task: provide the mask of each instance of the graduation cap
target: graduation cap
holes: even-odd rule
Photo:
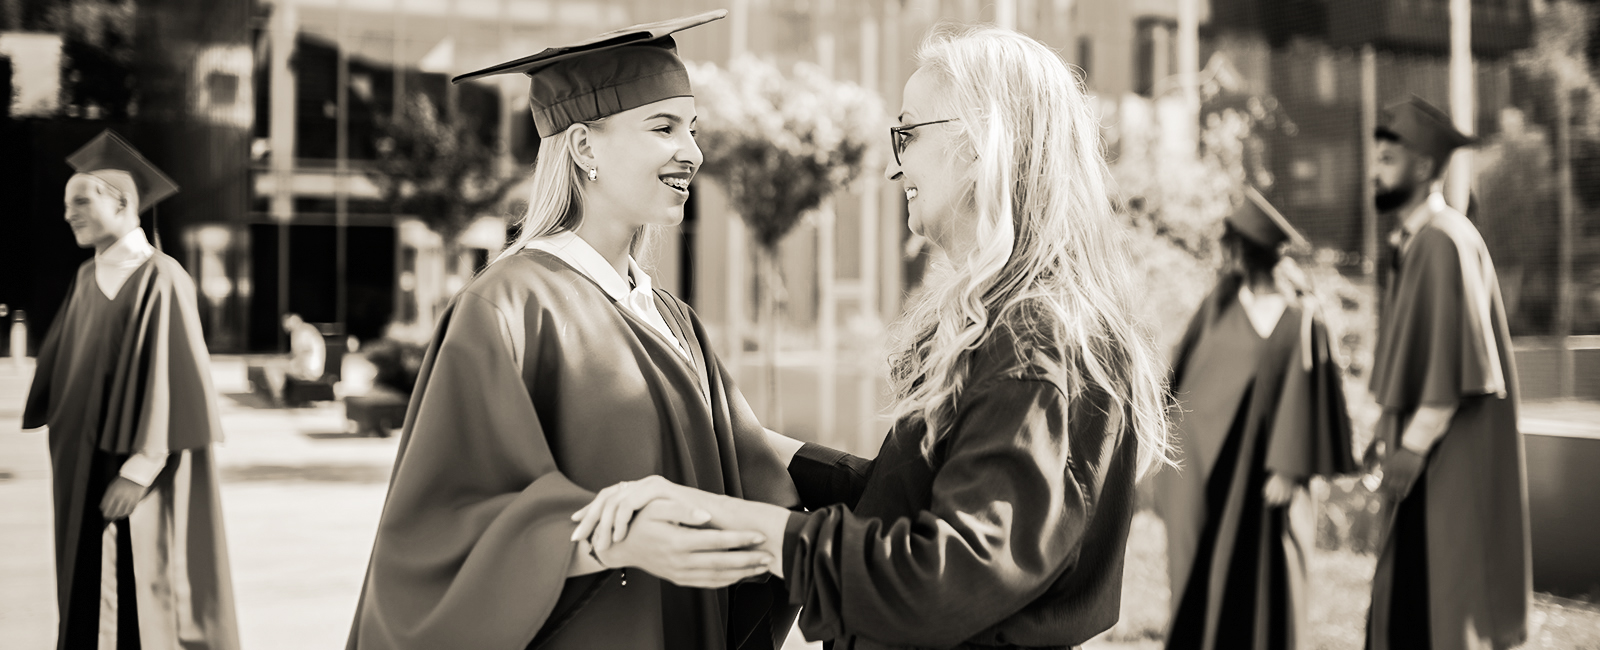
[[[594,120],[668,98],[692,95],[686,68],[676,53],[676,45],[670,34],[726,17],[728,10],[720,9],[691,16],[638,25],[606,33],[575,44],[545,49],[539,53],[454,77],[453,83],[502,74],[521,73],[531,78],[530,103],[535,125],[541,138],[560,133],[574,123]]]
[[[107,129],[65,159],[77,172],[98,178],[125,196],[132,195],[138,198],[137,212],[141,214],[163,200],[176,193],[179,189],[175,182],[149,161],[116,132]]]
[[[1409,100],[1386,107],[1380,115],[1374,135],[1381,139],[1392,139],[1419,154],[1427,156],[1438,162],[1441,168],[1455,149],[1476,143],[1476,139],[1461,132],[1445,112],[1419,97],[1414,96]]]
[[[1286,242],[1298,247],[1308,243],[1304,236],[1254,188],[1246,186],[1244,190],[1245,201],[1225,219],[1241,236],[1267,248],[1274,248]]]

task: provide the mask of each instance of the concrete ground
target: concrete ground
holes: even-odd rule
[[[341,648],[346,637],[383,500],[397,440],[359,437],[346,433],[342,407],[334,402],[301,409],[269,409],[247,393],[244,358],[218,357],[213,363],[227,441],[215,451],[222,474],[225,523],[230,549],[242,643],[246,650]],[[48,461],[44,432],[20,432],[20,417],[32,370],[0,358],[0,647],[18,650],[45,649],[54,646],[56,623]],[[1570,405],[1530,413],[1542,426],[1585,427],[1600,423],[1600,406]],[[1158,647],[1147,639],[1121,643],[1092,641],[1091,649]],[[357,387],[368,376],[357,363],[346,376]],[[793,635],[787,648],[820,648]]]
[[[240,396],[222,398],[222,423],[228,441],[215,450],[222,474],[224,511],[243,647],[247,649],[342,648],[350,623],[385,492],[387,478],[396,448],[396,439],[360,438],[346,434],[342,408],[333,402],[306,409],[256,408],[259,402],[246,395],[243,360],[221,358],[213,365],[220,393]],[[22,649],[54,647],[56,623],[49,472],[45,432],[19,432],[21,410],[31,372],[0,359],[0,647]]]
[[[299,409],[268,408],[247,391],[244,358],[218,357],[213,362],[226,441],[216,449],[242,645],[245,650],[342,649],[347,636],[382,506],[398,439],[357,437],[347,433],[342,406],[332,402]],[[54,648],[57,620],[53,565],[50,475],[45,432],[20,432],[20,417],[33,370],[0,358],[0,649],[25,650]],[[794,635],[788,648],[821,648]],[[364,380],[358,363],[353,383]]]

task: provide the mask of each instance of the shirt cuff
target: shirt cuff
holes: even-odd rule
[[[119,470],[119,475],[143,487],[149,487],[158,474],[164,469],[168,455],[167,453],[160,453],[140,452],[129,457]]]
[[[789,474],[800,495],[803,507],[811,511],[835,503],[845,503],[852,506],[866,480],[871,462],[844,452],[806,441],[794,455],[787,468]]]

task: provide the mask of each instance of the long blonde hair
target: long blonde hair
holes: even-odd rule
[[[966,208],[977,222],[974,248],[960,271],[947,267],[932,275],[899,324],[891,374],[895,419],[918,418],[927,426],[921,449],[929,459],[936,443],[947,433],[968,377],[971,354],[999,327],[1014,331],[1018,359],[1028,359],[1035,350],[1055,355],[1069,369],[1072,398],[1091,387],[1109,394],[1119,412],[1122,431],[1137,437],[1139,477],[1160,463],[1171,464],[1163,365],[1147,329],[1135,317],[1131,258],[1108,199],[1109,174],[1102,156],[1099,124],[1077,79],[1057,55],[1036,40],[1005,28],[945,26],[931,34],[918,50],[918,65],[943,81],[939,117],[959,119],[939,126],[954,134],[956,153],[975,159],[963,180]]]
[[[587,172],[572,155],[573,133],[580,123],[575,123],[563,131],[541,139],[536,156],[527,210],[518,221],[518,233],[515,239],[497,255],[491,264],[513,256],[522,250],[534,239],[577,229],[585,216],[586,199],[584,177]],[[646,226],[636,230],[630,244],[630,253],[638,258],[647,248],[656,229]],[[591,130],[601,130],[605,121],[601,119],[583,123]]]

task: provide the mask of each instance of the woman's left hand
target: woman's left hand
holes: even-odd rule
[[[695,520],[713,521],[719,496],[696,489],[680,485],[659,476],[650,476],[636,481],[624,481],[601,490],[592,502],[572,515],[572,520],[579,523],[572,536],[572,541],[589,538],[597,551],[605,551],[611,544],[625,539],[635,514],[653,501],[660,499],[671,499],[695,510]]]

